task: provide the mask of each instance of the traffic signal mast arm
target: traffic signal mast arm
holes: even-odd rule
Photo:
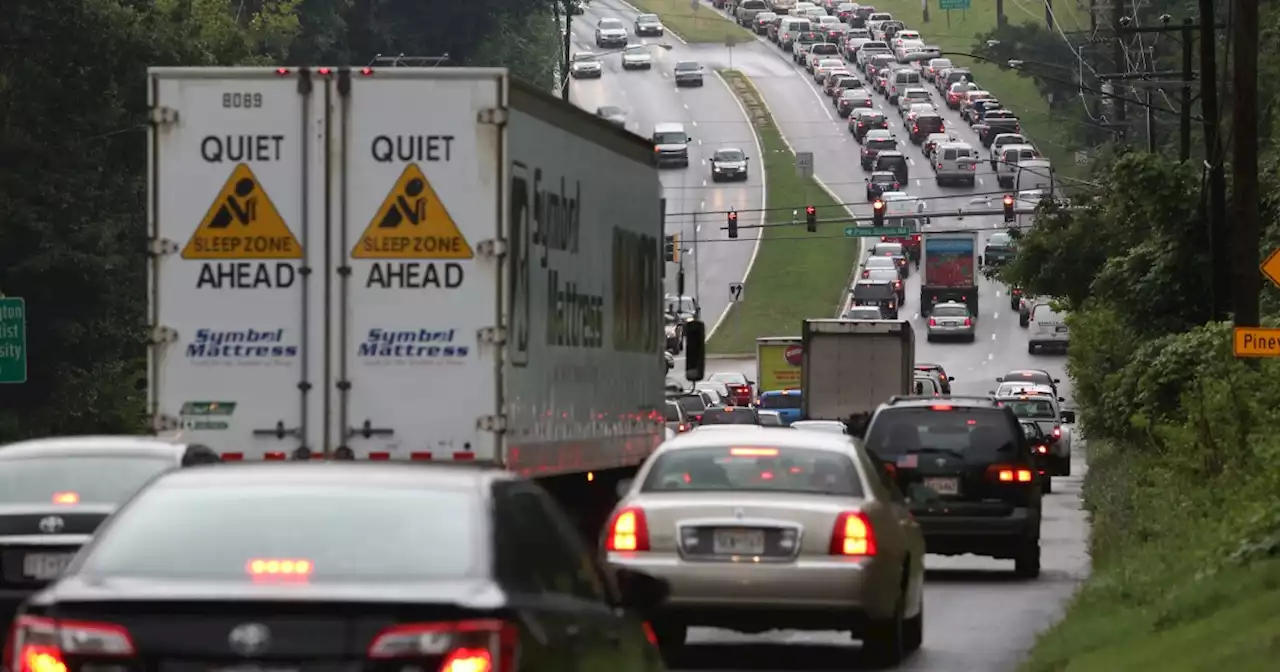
[[[901,220],[914,220],[926,217],[932,220],[952,218],[963,219],[967,217],[1004,216],[1007,210],[1001,209],[942,211],[929,211],[918,213],[883,215],[881,221],[890,222]],[[823,219],[817,219],[814,225],[827,224],[843,224],[867,222],[869,226],[875,226],[874,212],[872,217],[865,217],[853,216]],[[745,224],[738,225],[738,229],[752,229],[796,226],[799,222],[777,222],[773,223],[751,225]],[[1016,215],[1030,215],[1036,212],[1035,208],[1030,207],[1024,208],[1015,207],[1012,212]],[[727,226],[720,229],[726,230]]]

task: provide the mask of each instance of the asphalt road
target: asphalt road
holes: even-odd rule
[[[707,72],[703,87],[676,88],[671,75],[676,61],[698,59],[692,48],[669,35],[664,38],[631,38],[632,43],[650,44],[654,62],[652,70],[623,71],[619,53],[603,53],[604,73],[599,80],[575,80],[570,83],[571,101],[592,113],[602,105],[617,105],[628,112],[627,129],[648,138],[656,123],[682,122],[691,137],[689,168],[663,168],[662,173],[667,216],[666,233],[680,233],[687,294],[697,296],[709,328],[717,323],[730,303],[729,285],[743,280],[756,248],[756,237],[761,229],[742,229],[737,243],[698,244],[702,241],[728,239],[722,230],[724,214],[699,216],[698,212],[742,210],[741,225],[760,223],[764,191],[755,136],[737,99],[715,73]],[[595,0],[572,22],[573,50],[601,52],[594,42],[594,27],[601,17],[621,17],[630,29],[636,13],[615,0]],[[746,182],[712,183],[708,160],[718,148],[739,148],[751,158]],[[676,264],[667,264],[666,291],[676,292]],[[671,46],[669,51],[656,46],[660,43]]]
[[[928,556],[929,585],[926,591],[926,635],[923,649],[899,667],[901,671],[996,672],[1015,669],[1037,634],[1055,620],[1078,583],[1088,574],[1087,523],[1080,501],[1080,486],[1086,469],[1083,439],[1073,440],[1073,476],[1055,478],[1054,493],[1046,497],[1042,535],[1042,576],[1030,582],[1011,577],[1012,562],[969,556]],[[858,216],[869,217],[863,172],[858,165],[858,147],[827,99],[804,70],[792,63],[790,56],[762,39],[730,49],[716,45],[677,45],[667,59],[691,57],[710,68],[733,66],[750,76],[766,100],[781,130],[796,151],[814,152],[816,177]],[[1072,392],[1062,355],[1029,355],[1026,336],[1010,306],[1006,288],[983,278],[980,282],[978,331],[975,343],[929,343],[923,338],[917,339],[917,361],[941,364],[956,379],[952,386],[955,394],[985,394],[996,386],[996,377],[1013,368],[1042,368],[1064,381],[1060,387],[1071,408]],[[857,645],[842,633],[777,631],[753,636],[715,629],[695,629],[690,636],[691,647],[677,665],[682,669],[744,670],[855,669],[862,667]],[[1004,226],[1001,216],[938,217],[942,212],[997,208],[1001,191],[988,164],[979,165],[975,187],[937,187],[926,159],[909,141],[895,109],[877,94],[875,104],[885,109],[911,163],[910,195],[925,199],[933,230],[977,229],[981,240]],[[711,102],[706,95],[686,113],[703,128],[733,116],[733,101]],[[918,273],[910,275],[903,314],[922,335],[926,326],[918,313]],[[967,124],[935,97],[952,133],[985,153]],[[709,371],[741,371],[754,378],[753,359],[712,360]],[[593,12],[629,20],[635,12],[613,0],[595,1]],[[703,93],[678,94],[684,104]],[[718,137],[742,139],[746,130]],[[703,292],[716,290],[704,282]],[[705,4],[698,11],[715,11]]]

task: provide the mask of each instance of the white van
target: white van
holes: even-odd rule
[[[1040,157],[1029,159],[1022,158],[1018,165],[1018,170],[1014,181],[1014,185],[1017,191],[1039,191],[1049,196],[1054,196],[1053,169],[1050,160],[1046,158]]]
[[[956,183],[974,186],[976,179],[976,166],[979,161],[977,151],[969,144],[962,142],[947,142],[939,144],[935,151],[936,160],[934,165],[936,176],[936,184],[940,186],[951,183]]]
[[[1033,304],[1030,311],[1030,337],[1028,343],[1028,352],[1034,354],[1043,348],[1059,348],[1065,351],[1069,343],[1069,328],[1065,320],[1065,315],[1055,311],[1049,302],[1041,301]]]
[[[921,86],[921,77],[919,71],[912,68],[904,68],[894,72],[891,80],[888,84],[888,92],[889,104],[897,106],[899,95],[909,88],[917,88]]]
[[[1013,187],[1018,173],[1018,165],[1021,161],[1035,159],[1041,156],[1033,145],[1019,144],[1010,144],[1003,147],[998,156],[996,169],[998,184],[1002,187],[1008,188]]]
[[[812,31],[812,24],[807,18],[793,17],[783,17],[779,24],[778,33],[779,43],[785,51],[792,51],[795,40],[800,33]]]

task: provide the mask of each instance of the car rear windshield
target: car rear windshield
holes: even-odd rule
[[[695,414],[700,413],[706,409],[705,400],[699,395],[678,397],[677,402],[685,412]]]
[[[688,136],[682,132],[664,132],[660,133],[655,133],[653,137],[653,142],[660,145],[667,144],[687,144],[688,140]]]
[[[838,53],[836,45],[827,43],[823,43],[819,44],[815,44],[811,50],[813,54],[833,54]]]
[[[890,299],[895,296],[893,286],[888,283],[870,283],[858,282],[854,288],[854,298],[858,300],[865,300],[878,301]]]
[[[866,142],[867,148],[871,150],[891,150],[896,148],[897,144],[895,140],[891,139],[871,139]]]
[[[891,462],[902,454],[935,452],[960,456],[975,462],[986,462],[1017,457],[1020,443],[1013,425],[1001,409],[955,406],[942,403],[927,407],[887,408],[876,414],[866,438],[866,447]]]
[[[947,306],[935,306],[931,311],[931,316],[946,317],[967,317],[969,313],[966,307],[960,306]]]
[[[834,452],[812,449],[738,446],[695,448],[670,451],[658,456],[642,487],[642,492],[727,491],[763,491],[826,494],[860,498],[863,493],[857,469],[850,457]]]
[[[706,410],[702,418],[701,424],[706,425],[758,425],[759,423],[755,415],[750,409],[740,408],[713,408]]]
[[[778,394],[776,395],[768,395],[760,397],[759,407],[765,409],[797,409],[801,407],[801,395],[797,394]]]
[[[894,167],[906,166],[906,158],[903,156],[883,156],[883,155],[877,158],[877,169],[882,169]]]
[[[0,504],[65,504],[88,503],[119,504],[134,494],[152,478],[175,465],[174,459],[155,456],[122,456],[87,455],[83,456],[44,456],[0,461]]]
[[[945,128],[944,122],[941,117],[933,116],[919,116],[916,121],[916,125],[927,132],[940,131]]]
[[[708,380],[712,382],[716,382],[723,383],[727,385],[744,385],[749,384],[744,374],[738,373],[718,373],[710,376]]]
[[[673,403],[667,403],[665,406],[665,420],[669,422],[677,422],[681,420],[680,409],[679,404]]]
[[[108,530],[100,535],[78,572],[89,576],[208,581],[303,580],[311,582],[399,582],[428,579],[455,579],[473,576],[482,570],[480,541],[485,533],[477,499],[468,489],[430,489],[419,487],[359,486],[351,483],[295,484],[284,482],[256,484],[162,484],[149,490],[114,519]]]
[[[1047,419],[1052,420],[1056,419],[1052,403],[1047,399],[1021,399],[1019,400],[1002,400],[1002,405],[1010,408],[1017,417],[1029,419]]]

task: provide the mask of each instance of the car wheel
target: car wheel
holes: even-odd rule
[[[1029,328],[1029,318],[1025,318],[1021,316],[1019,318],[1019,326],[1023,328]]]
[[[924,602],[921,600],[920,608],[916,616],[907,619],[904,623],[904,655],[909,654],[919,649],[923,643],[924,627]]]
[[[895,666],[906,656],[906,641],[903,614],[903,602],[905,594],[899,596],[892,616],[886,619],[873,619],[867,623],[862,634],[862,653],[875,666]]]
[[[1042,492],[1046,494],[1052,493],[1052,480],[1050,476],[1046,474],[1042,482]]]
[[[1023,542],[1015,557],[1015,574],[1020,578],[1034,579],[1039,576],[1041,568],[1039,538],[1035,537]]]

